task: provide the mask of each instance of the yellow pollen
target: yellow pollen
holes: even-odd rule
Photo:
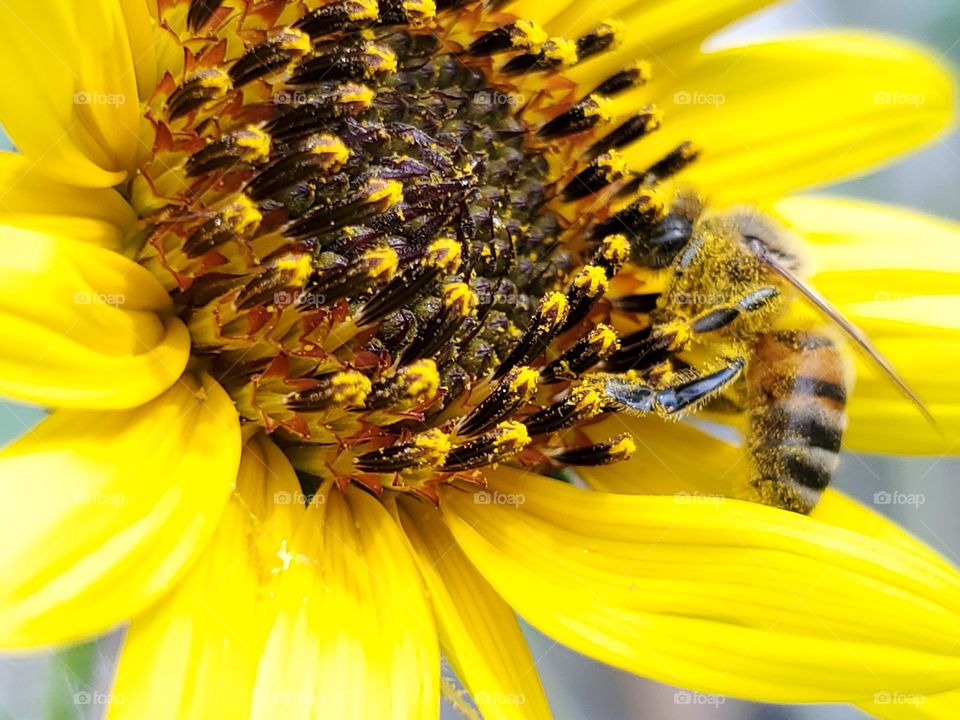
[[[332,380],[333,399],[335,403],[343,405],[362,405],[372,389],[371,381],[364,375],[359,372],[351,370],[347,370],[336,373]]]
[[[430,429],[418,435],[413,438],[413,445],[422,453],[420,458],[423,463],[429,465],[437,465],[442,464],[451,448],[450,436],[438,429]]]
[[[628,67],[628,69],[632,69],[636,71],[639,77],[640,83],[643,84],[647,83],[652,77],[652,68],[649,62],[645,60],[638,60]]]
[[[623,264],[629,259],[631,252],[630,244],[625,235],[617,233],[606,237],[603,241],[599,252],[601,257],[608,262],[618,266]]]
[[[549,39],[545,44],[543,50],[544,57],[558,64],[563,68],[571,67],[579,61],[576,43],[560,36]]]
[[[271,148],[271,139],[269,135],[259,128],[250,124],[243,130],[236,134],[236,145],[247,150],[240,158],[243,163],[256,164],[264,162],[269,159]]]
[[[365,110],[371,107],[376,96],[375,92],[370,88],[364,85],[348,83],[340,87],[337,94],[337,102],[343,105],[356,105],[360,109]]]
[[[601,394],[595,389],[586,385],[581,385],[571,391],[571,398],[578,413],[587,416],[591,416],[599,412],[602,406],[602,401]]]
[[[307,33],[295,28],[288,28],[283,32],[281,47],[291,53],[299,55],[304,55],[312,50],[312,42],[310,37]]]
[[[664,114],[662,109],[658,106],[650,105],[644,108],[644,110],[648,116],[644,125],[645,130],[647,133],[652,132],[661,126]]]
[[[517,397],[529,398],[536,389],[540,372],[528,366],[518,369],[510,384],[510,389]]]
[[[399,259],[396,253],[392,248],[386,246],[369,250],[365,252],[364,257],[367,263],[367,274],[369,278],[386,279],[391,279],[397,270],[399,265]]]
[[[543,320],[544,329],[551,331],[561,326],[566,319],[569,309],[569,304],[564,294],[557,292],[553,292],[548,295],[541,301],[540,310],[540,314]]]
[[[599,346],[600,354],[605,355],[619,348],[620,343],[618,335],[614,329],[605,324],[600,324],[590,332],[590,341],[595,345]]]
[[[436,5],[434,0],[404,0],[403,4],[406,17],[411,27],[419,27],[425,24],[436,16]]]
[[[396,180],[384,180],[376,178],[368,182],[366,188],[366,201],[371,204],[376,203],[382,203],[385,210],[392,207],[402,200],[403,194],[403,184]]]
[[[599,123],[608,123],[613,116],[612,101],[608,98],[601,96],[590,96],[589,101],[584,104],[584,113],[585,117],[597,117]]]
[[[624,460],[632,456],[636,450],[636,443],[630,436],[624,436],[611,446],[609,451],[611,455],[619,459]]]
[[[187,82],[195,82],[204,87],[218,90],[219,94],[223,94],[232,88],[232,82],[228,74],[219,68],[207,68],[187,78]]]
[[[583,291],[590,297],[595,297],[607,291],[608,283],[605,271],[601,268],[593,265],[588,265],[581,270],[574,279],[574,286]]]
[[[462,282],[453,282],[445,284],[443,292],[443,303],[444,307],[455,312],[459,316],[464,318],[469,316],[474,310],[478,303],[478,298],[470,286]]]
[[[624,176],[627,171],[627,162],[620,153],[615,150],[610,151],[598,157],[596,161],[598,166],[603,169],[605,178],[608,182],[612,182]]]
[[[609,36],[613,36],[612,48],[619,47],[622,43],[625,29],[625,25],[621,20],[614,18],[609,18],[599,25],[595,31],[597,35],[602,37]]]
[[[317,135],[310,140],[308,146],[309,151],[318,156],[323,157],[327,160],[326,169],[335,170],[339,168],[346,162],[350,155],[350,151],[339,137],[332,135]]]
[[[254,202],[245,195],[238,195],[232,205],[223,211],[224,220],[239,236],[257,230],[262,220],[262,214]]]
[[[429,266],[450,274],[458,272],[462,259],[462,252],[460,244],[456,240],[449,238],[440,238],[431,243],[425,254],[424,263]]]
[[[379,15],[379,7],[376,0],[355,0],[351,9],[347,14],[350,20],[356,22],[369,20],[370,21],[376,20]]]
[[[370,77],[376,74],[385,74],[397,72],[397,56],[391,49],[376,45],[369,48],[367,52],[370,56],[372,61],[367,67],[366,76]]]
[[[293,285],[302,285],[310,276],[313,270],[311,258],[308,253],[298,253],[282,256],[275,261],[275,266],[277,270],[285,273],[289,273],[290,283]]]
[[[498,447],[509,446],[517,450],[521,449],[530,443],[530,437],[527,428],[523,423],[516,421],[504,421],[497,426],[495,431],[496,435],[493,443],[494,447]]]
[[[414,362],[402,369],[400,373],[404,387],[404,397],[410,400],[418,400],[422,398],[429,398],[435,396],[439,389],[440,383],[440,377],[435,361],[431,359],[422,359]]]
[[[548,38],[547,33],[537,24],[531,21],[521,20],[514,25],[519,32],[512,37],[512,42],[515,48],[528,51],[532,53],[539,52]]]

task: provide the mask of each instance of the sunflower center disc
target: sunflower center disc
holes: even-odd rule
[[[308,485],[327,479],[411,491],[435,500],[435,484],[460,479],[482,482],[480,468],[504,460],[555,467],[616,461],[633,451],[627,437],[591,445],[573,428],[604,413],[606,402],[589,370],[614,357],[620,343],[604,296],[620,268],[646,239],[662,232],[670,211],[656,185],[696,156],[686,144],[645,172],[630,172],[618,151],[657,128],[659,114],[651,105],[614,124],[609,99],[643,84],[647,73],[639,63],[624,67],[594,88],[578,88],[563,71],[617,46],[618,27],[604,22],[579,39],[549,38],[536,24],[481,6],[468,10],[426,0],[241,5],[213,0],[178,1],[160,12],[184,49],[184,69],[166,75],[148,103],[147,118],[155,129],[154,148],[129,190],[142,218],[139,261],[165,282],[192,334],[195,361],[227,387],[243,418],[272,432]]]

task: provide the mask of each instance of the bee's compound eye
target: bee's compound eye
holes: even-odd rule
[[[633,262],[638,265],[646,267],[661,268],[668,266],[688,243],[691,237],[693,229],[693,223],[691,219],[680,215],[671,214],[653,225],[648,232],[632,237],[631,242],[633,253]]]

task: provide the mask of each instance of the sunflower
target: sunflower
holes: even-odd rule
[[[632,241],[669,217],[674,199],[690,191],[713,209],[750,202],[777,216],[807,239],[814,259],[813,285],[870,336],[930,407],[938,432],[871,365],[860,362],[846,443],[852,450],[947,454],[960,438],[957,227],[902,211],[793,193],[874,165],[937,135],[952,119],[953,81],[929,56],[896,40],[850,34],[806,36],[701,54],[702,40],[763,0],[554,3],[435,0],[5,0],[1,119],[20,152],[2,159],[0,394],[58,409],[1,455],[0,643],[15,651],[78,641],[130,622],[109,707],[112,717],[436,717],[442,690],[466,713],[494,718],[548,718],[549,709],[515,613],[560,642],[613,666],[700,692],[779,702],[850,702],[884,713],[914,711],[917,705],[883,703],[890,693],[921,699],[931,716],[950,716],[960,696],[960,576],[947,562],[876,514],[829,490],[810,516],[728,498],[746,454],[693,426],[616,413],[590,379],[590,369],[615,353],[632,315],[619,294],[651,282],[651,273],[630,262]],[[441,675],[442,654],[468,692],[462,698]]]

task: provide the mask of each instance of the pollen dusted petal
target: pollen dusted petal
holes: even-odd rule
[[[709,53],[680,78],[673,78],[654,98],[669,119],[662,129],[624,155],[636,166],[645,167],[687,139],[702,147],[702,157],[679,177],[695,185],[713,205],[773,198],[869,169],[937,136],[952,118],[955,90],[951,75],[929,54],[901,42],[867,35],[829,34],[781,40]]]
[[[433,508],[425,504],[401,500],[397,502],[400,522],[412,546],[429,595],[439,631],[441,648],[470,693],[486,720],[519,720],[550,719],[550,714],[533,657],[512,611],[469,561]]]
[[[0,453],[0,473],[7,497],[0,510],[4,538],[0,546],[0,643],[7,648],[32,648],[99,635],[142,611],[166,592],[207,545],[236,481],[241,446],[240,429],[231,400],[212,379],[187,377],[152,402],[130,411],[56,411],[22,439]]]
[[[0,119],[16,145],[50,177],[75,186],[107,188],[120,184],[134,168],[139,145],[140,115],[137,81],[123,10],[115,0],[53,0],[41,4],[24,0],[11,0],[0,5],[0,26],[7,28],[9,37],[0,48],[0,64],[18,71],[5,73],[0,84]]]
[[[328,486],[322,489],[300,524],[300,535],[292,541],[293,562],[281,572],[276,589],[277,617],[269,635],[256,680],[251,718],[276,718],[277,698],[288,698],[305,717],[311,711],[335,718],[435,718],[439,711],[439,652],[435,628],[421,581],[406,540],[396,521],[374,497],[355,489],[345,496]]]
[[[287,560],[286,543],[294,526],[305,513],[295,472],[278,448],[261,434],[246,442],[238,471],[237,491],[230,500],[207,547],[174,590],[144,614],[134,619],[126,635],[112,692],[124,702],[110,704],[110,720],[205,720],[212,717],[248,718],[255,673],[265,641],[272,610],[269,591]],[[282,708],[284,698],[277,698],[278,713]]]
[[[488,493],[500,502],[477,503],[471,495],[441,488],[443,515],[465,554],[515,610],[548,635],[590,656],[647,677],[701,691],[779,702],[863,701],[890,687],[917,693],[943,692],[957,687],[960,659],[953,640],[960,629],[959,575],[942,564],[863,535],[767,507],[732,500],[679,505],[673,497],[623,496],[588,491],[508,468],[490,474]]]
[[[5,329],[0,344],[0,394],[40,404],[64,407],[109,408],[134,407],[155,397],[178,380],[189,358],[190,339],[181,320],[163,314],[170,313],[170,298],[150,272],[117,253],[60,236],[37,233],[17,228],[0,227],[0,315]]]

